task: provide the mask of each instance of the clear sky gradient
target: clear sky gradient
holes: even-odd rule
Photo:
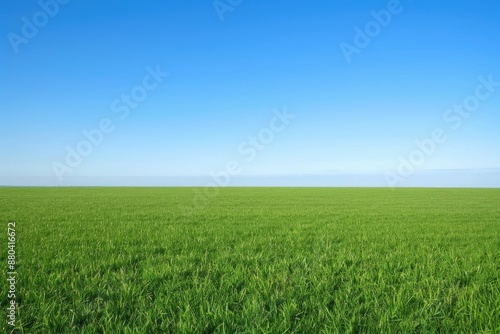
[[[153,1],[43,1],[8,1],[1,3],[0,158],[0,185],[205,185],[213,174],[225,174],[229,161],[239,164],[227,184],[232,185],[389,186],[388,175],[400,186],[500,186],[500,3],[496,1],[432,1],[428,0],[376,1],[234,1]],[[446,138],[419,157],[417,141],[427,141],[438,128]],[[83,131],[102,131],[88,151],[68,163],[68,150],[88,149],[89,141]],[[448,110],[466,102],[479,101],[465,117]],[[279,124],[279,132],[269,128],[283,110],[295,117]],[[134,94],[141,99],[129,101],[125,103],[124,96]],[[250,143],[250,137],[257,137],[258,148]],[[402,164],[411,164],[408,174]],[[155,70],[166,74],[151,76]]]

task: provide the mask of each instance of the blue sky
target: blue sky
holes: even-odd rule
[[[455,186],[500,186],[500,86],[495,82],[500,82],[500,4],[493,0],[441,2],[420,0],[384,1],[218,1],[157,1],[65,1],[44,0],[3,2],[0,14],[2,23],[0,99],[0,185],[203,185],[214,179],[209,175],[227,172],[227,163],[238,162],[238,173],[231,174],[230,185]],[[89,147],[84,131],[100,130],[101,121],[111,121],[111,129],[71,166],[67,163],[68,151]],[[284,112],[295,116],[256,149],[248,138],[264,136],[277,113]],[[427,141],[438,128],[447,139],[434,145],[430,153],[419,157],[417,141]],[[478,88],[481,93],[480,103],[465,117],[447,111],[452,107],[476,100]],[[147,92],[133,109],[123,101],[123,96]],[[168,72],[156,82],[150,71]],[[356,48],[357,52],[346,56],[342,45]],[[365,44],[359,42],[358,30],[365,34]],[[129,108],[126,118],[117,108]],[[411,173],[405,173],[403,164],[410,164]],[[144,82],[155,88],[144,89]]]

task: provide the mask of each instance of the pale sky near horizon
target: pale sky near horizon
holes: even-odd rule
[[[228,164],[237,164],[228,185],[388,186],[387,173],[398,179],[397,186],[455,186],[500,187],[500,3],[491,0],[440,2],[426,0],[376,1],[238,1],[67,1],[45,0],[1,3],[1,19],[0,142],[0,185],[204,185],[214,179],[211,175],[229,173]]]

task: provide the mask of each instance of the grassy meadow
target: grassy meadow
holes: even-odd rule
[[[90,188],[0,188],[0,214],[3,231],[0,246],[5,278],[7,271],[7,223],[15,220],[17,236],[17,321],[19,332],[31,333],[500,333],[500,189],[400,189],[354,188],[226,188],[218,190],[217,196],[193,208],[195,188]],[[0,301],[2,322],[1,332],[6,328],[7,284],[2,284]]]

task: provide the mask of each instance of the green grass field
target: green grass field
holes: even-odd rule
[[[15,220],[17,237],[17,325],[25,333],[487,333],[500,333],[500,189],[393,189],[315,188],[220,188],[219,195],[187,215],[185,207],[194,201],[192,188],[0,188],[0,215],[2,223],[1,253],[5,277],[7,272],[7,223]],[[7,327],[7,284],[1,284],[1,302],[2,330]]]

